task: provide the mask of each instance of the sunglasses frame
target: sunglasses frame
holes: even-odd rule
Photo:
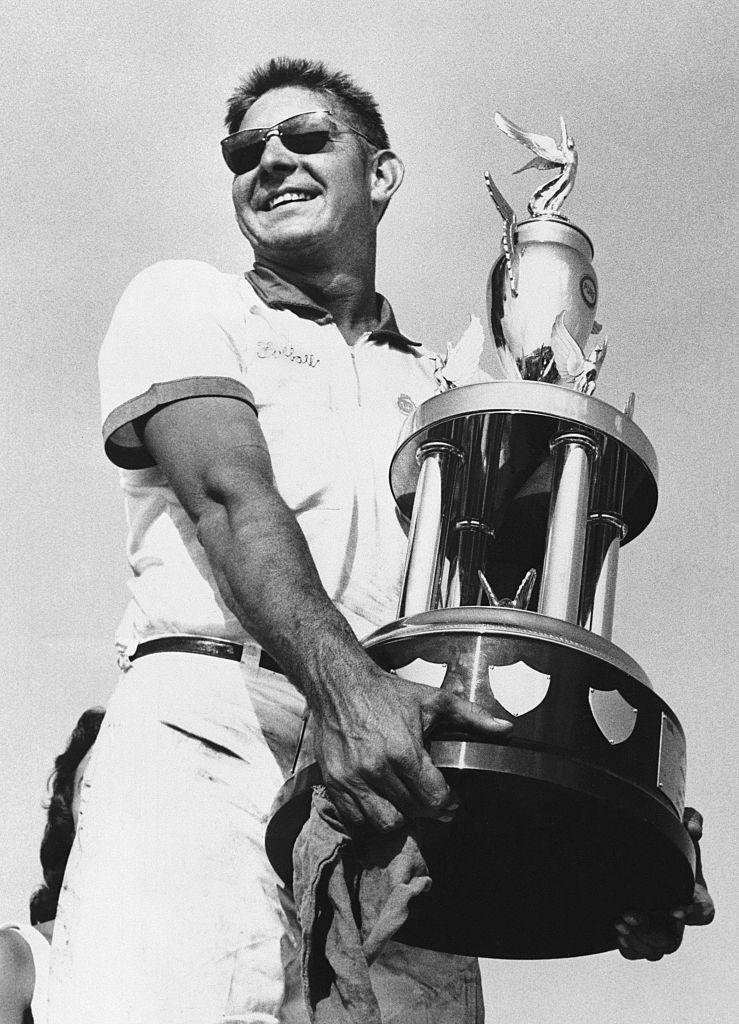
[[[224,138],[220,143],[223,157],[229,169],[237,176],[255,170],[258,166],[269,138],[274,137],[280,138],[283,146],[291,152],[296,152],[284,143],[284,136],[292,133],[282,133],[281,127],[288,122],[296,118],[313,114],[324,114],[331,118],[334,125],[338,125],[362,138],[374,149],[378,148],[368,137],[351,125],[335,116],[331,110],[321,108],[313,110],[301,112],[284,119],[269,128],[255,128],[243,129]],[[233,168],[230,161],[231,153],[229,144],[236,140],[242,135],[258,133],[253,142],[242,148],[255,145],[262,146],[257,159],[253,166],[239,172]],[[318,153],[322,151],[326,143],[319,149],[314,152]],[[330,134],[325,141],[329,142]],[[240,151],[237,146],[236,152]]]

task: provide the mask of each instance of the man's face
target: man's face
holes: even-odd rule
[[[301,256],[309,265],[311,256],[339,258],[348,246],[362,245],[365,239],[374,235],[377,217],[372,202],[371,156],[366,143],[349,130],[343,130],[317,154],[298,154],[290,152],[276,135],[268,139],[259,164],[255,169],[234,177],[233,197],[238,224],[256,253],[283,263],[293,263]],[[287,87],[273,90],[260,97],[246,113],[239,129],[270,127],[297,114],[319,109],[330,109],[342,121],[349,120],[339,108],[325,97],[302,88]]]

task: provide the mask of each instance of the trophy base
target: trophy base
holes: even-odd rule
[[[366,641],[368,652],[383,668],[412,677],[444,675],[443,686],[513,721],[513,732],[506,743],[489,743],[449,734],[432,738],[430,754],[461,802],[453,823],[419,820],[413,825],[433,883],[430,891],[412,900],[409,919],[395,938],[408,944],[446,952],[494,958],[535,959],[582,956],[617,948],[616,920],[629,909],[659,913],[692,898],[696,853],[681,820],[685,749],[679,723],[636,664],[612,644],[576,626],[520,610],[467,608],[432,612],[391,623]],[[312,755],[310,724],[293,774],[280,791],[266,832],[269,859],[286,884],[292,884],[292,847],[309,814],[312,786],[322,781]]]
[[[615,922],[627,909],[659,911],[690,900],[693,891],[692,846],[683,826],[669,811],[645,797],[640,799],[619,780],[604,778],[567,759],[528,750],[490,747],[479,743],[445,742],[432,745],[432,756],[462,803],[451,827],[429,820],[421,825],[420,847],[434,882],[433,890],[414,901],[411,918],[398,939],[410,944],[443,951],[494,958],[535,959],[580,956],[616,948]]]
[[[674,816],[645,797],[637,807],[633,792],[621,792],[622,804],[613,802],[619,788],[559,758],[476,743],[446,741],[432,745],[434,759],[462,804],[451,824],[426,821],[416,823],[419,846],[433,880],[432,890],[413,899],[410,919],[394,938],[409,945],[456,954],[509,959],[538,959],[574,957],[616,949],[615,923],[625,910],[665,909],[693,898],[693,850],[687,832]],[[291,848],[309,814],[312,788],[322,780],[315,763],[293,776],[281,793],[284,802],[271,818],[266,844],[273,866],[289,885],[292,878]]]

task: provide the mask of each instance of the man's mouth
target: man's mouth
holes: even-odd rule
[[[314,198],[314,195],[306,191],[298,190],[290,190],[270,197],[265,204],[265,210],[271,211],[281,206],[292,203],[309,201]]]

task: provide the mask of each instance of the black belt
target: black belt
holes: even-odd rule
[[[240,662],[243,654],[243,645],[222,639],[180,635],[173,635],[149,640],[139,644],[129,660],[133,661],[146,655],[163,652],[174,652],[198,654]],[[277,663],[266,651],[262,650],[259,657],[259,666],[273,672],[282,674],[282,670]]]

